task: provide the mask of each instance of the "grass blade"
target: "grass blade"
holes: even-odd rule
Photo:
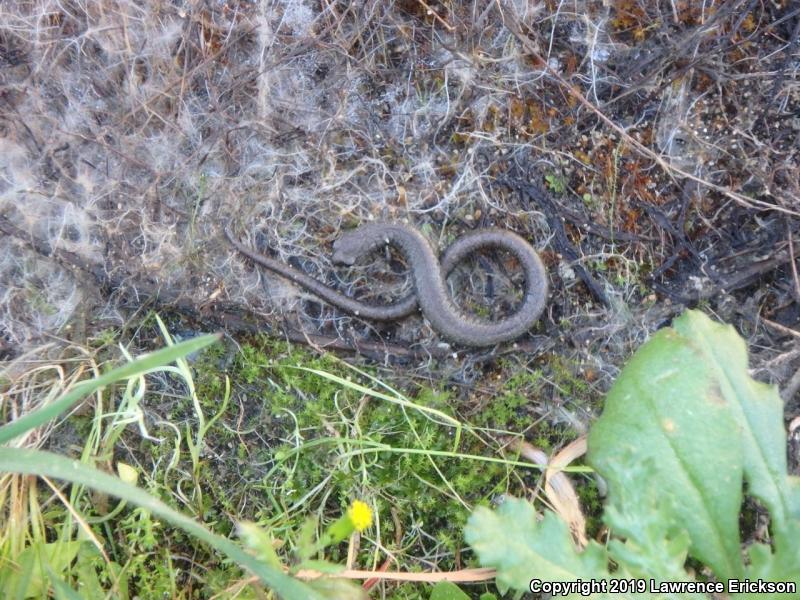
[[[458,420],[439,410],[412,402],[398,395],[394,396],[386,394],[333,374],[322,370],[304,367],[287,367],[314,374],[339,384],[344,387],[383,400],[423,413],[431,417],[436,417],[435,422],[442,424],[451,426],[457,429],[459,438],[462,425]]]
[[[220,339],[222,334],[210,334],[191,339],[175,345],[146,354],[135,360],[112,370],[101,376],[78,384],[58,399],[42,407],[0,427],[0,444],[6,444],[14,438],[46,423],[67,410],[83,398],[100,388],[120,380],[140,375],[168,364],[179,358],[201,349]]]
[[[0,471],[51,477],[82,485],[120,498],[132,504],[139,506],[206,543],[258,577],[265,584],[270,587],[287,600],[325,600],[322,596],[310,587],[275,569],[268,566],[246,552],[235,543],[210,531],[200,523],[170,507],[144,490],[125,483],[121,480],[80,462],[44,451],[16,448],[0,448]]]

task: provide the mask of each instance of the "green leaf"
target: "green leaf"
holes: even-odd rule
[[[268,531],[260,527],[255,523],[247,521],[237,523],[238,535],[247,548],[251,550],[259,560],[276,569],[280,569],[282,565],[274,546],[273,539]]]
[[[761,544],[753,544],[747,549],[751,561],[744,576],[752,581],[793,582],[797,589],[800,590],[800,551],[796,548],[776,548],[774,554],[769,545]],[[752,594],[742,593],[735,593],[730,596],[735,599],[750,598],[767,599],[771,598],[778,599],[787,597],[785,593],[756,593]],[[794,521],[787,530],[781,533],[795,540],[800,540],[800,523]]]
[[[624,542],[617,539],[610,540],[608,545],[609,555],[618,566],[616,577],[651,579],[658,581],[685,581],[689,579],[684,568],[690,542],[686,530],[674,523],[670,523],[663,515],[669,512],[664,505],[672,501],[660,493],[659,488],[639,485],[641,481],[650,479],[654,470],[652,461],[638,462],[634,456],[629,456],[626,463],[629,467],[618,474],[616,495],[606,507],[604,519],[616,536],[623,538]]]
[[[721,579],[743,576],[744,568],[740,554],[738,514],[742,499],[743,460],[741,444],[736,441],[737,424],[709,359],[693,340],[673,329],[663,329],[638,350],[623,370],[608,395],[603,413],[589,434],[589,462],[608,480],[610,505],[615,505],[625,486],[631,485],[627,472],[633,460],[650,463],[653,467],[632,484],[642,488],[652,487],[664,495],[660,516],[669,528],[678,525],[685,528],[691,541],[690,553],[713,568]]]
[[[296,570],[311,570],[326,574],[335,574],[345,571],[345,565],[338,564],[323,560],[313,560],[309,559],[302,562],[297,565]]]
[[[88,598],[104,598],[106,594],[98,576],[98,566],[101,566],[104,559],[93,544],[84,544],[78,554],[76,563],[73,569],[76,579],[80,584],[81,593]],[[120,581],[113,591],[115,600],[127,600],[126,582]],[[109,566],[108,572],[119,571],[119,566],[112,562]]]
[[[51,584],[52,583],[54,590],[54,596],[56,600],[84,600],[84,597],[74,590],[65,582],[60,578],[48,567],[48,573]]]
[[[528,590],[531,578],[537,578],[546,581],[566,582],[581,579],[605,579],[609,577],[606,551],[593,541],[581,554],[577,552],[565,523],[549,510],[542,521],[537,523],[536,510],[526,501],[509,497],[495,512],[485,507],[478,507],[469,518],[465,531],[465,539],[477,553],[483,566],[497,568],[496,583],[503,594],[507,589]]]
[[[787,476],[781,402],[775,388],[753,381],[747,373],[747,357],[744,343],[729,326],[714,323],[701,313],[691,310],[675,321],[673,328],[661,330],[632,357],[608,395],[604,412],[589,434],[589,461],[608,482],[609,494],[604,519],[613,533],[606,551],[592,542],[582,554],[573,548],[565,525],[549,510],[539,524],[532,506],[519,500],[507,501],[496,513],[480,507],[472,514],[465,535],[477,552],[482,565],[496,567],[498,588],[525,590],[530,577],[552,582],[610,578],[607,569],[609,559],[616,565],[613,578],[661,583],[688,581],[684,563],[688,554],[711,566],[719,581],[739,580],[783,582],[800,586],[800,479]],[[755,544],[747,548],[748,560],[743,560],[739,537],[739,516],[745,480],[749,491],[770,509],[772,545]],[[732,594],[731,598],[780,598],[778,594],[755,593]],[[664,593],[657,598],[687,598],[699,595]],[[646,592],[635,595],[638,599],[652,596]]]
[[[783,421],[783,404],[776,388],[754,380],[748,374],[747,350],[744,341],[731,326],[715,323],[699,311],[689,311],[673,322],[673,328],[693,346],[713,371],[723,397],[736,422],[743,453],[745,478],[748,483],[748,493],[758,498],[769,510],[778,546],[794,543],[778,533],[787,528],[790,518],[800,518],[800,502],[791,488],[796,485],[787,479],[786,438]]]
[[[140,375],[159,368],[179,358],[201,349],[220,339],[221,334],[208,334],[142,356],[99,377],[78,383],[69,391],[56,400],[42,407],[0,427],[0,444],[5,444],[14,438],[48,422],[67,410],[83,398],[101,388],[117,381]]]
[[[84,541],[57,541],[50,543],[36,543],[24,549],[15,560],[18,565],[18,572],[13,572],[4,582],[5,591],[15,590],[17,599],[47,597],[48,581],[52,572],[56,577],[63,573],[75,558]]]
[[[145,491],[122,481],[118,478],[81,463],[45,451],[13,448],[0,448],[0,472],[7,472],[36,475],[55,478],[83,485],[119,498],[146,509],[204,542],[225,555],[243,568],[247,569],[260,578],[263,583],[271,587],[286,600],[324,600],[323,596],[308,586],[263,563],[229,540],[213,533],[200,523],[173,509]]]
[[[318,548],[314,541],[316,530],[317,521],[312,517],[305,519],[298,532],[296,542],[296,552],[301,562],[307,560],[316,552]]]
[[[328,578],[324,577],[310,581],[307,585],[326,600],[368,600],[368,596],[362,587],[351,581],[340,578]]]
[[[441,581],[436,584],[433,589],[430,596],[430,600],[469,600],[469,596],[453,583],[446,581]]]

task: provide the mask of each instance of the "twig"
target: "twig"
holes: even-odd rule
[[[786,403],[790,402],[800,390],[800,369],[799,367],[780,393],[782,400]]]
[[[624,128],[618,125],[593,104],[574,86],[562,78],[539,54],[533,46],[517,27],[506,20],[504,24],[524,47],[525,51],[535,58],[543,70],[562,87],[564,91],[595,114],[599,119],[618,133],[624,141],[641,154],[656,162],[668,175],[683,177],[720,193],[740,204],[751,209],[773,210],[800,218],[800,212],[778,205],[747,197],[723,186],[713,183],[668,163],[663,158],[627,133]],[[799,204],[800,198],[790,197]]]
[[[607,240],[637,243],[657,241],[654,238],[641,235],[633,234],[620,230],[613,229],[598,223],[587,220],[586,216],[571,210],[560,204],[558,205],[558,211],[564,219],[568,221],[578,228],[584,230],[589,233]]]
[[[785,79],[787,70],[793,59],[793,50],[800,40],[800,20],[798,20],[790,37],[789,42],[785,49],[785,57],[780,69],[774,81],[761,115],[761,119],[764,124],[768,126],[768,121],[769,111],[777,98],[779,90]]]
[[[767,325],[780,332],[794,337],[800,340],[800,332],[765,318],[761,317],[761,321]]]
[[[445,20],[433,9],[423,0],[417,0],[427,11],[431,15],[447,29],[452,32],[456,29],[452,26]]]
[[[798,277],[798,273],[794,249],[791,225],[787,219],[787,234],[789,253],[791,269],[794,283],[793,295],[796,302],[800,303],[800,278]]]
[[[529,177],[502,177],[497,180],[516,191],[529,201],[533,201],[540,206],[544,212],[550,227],[554,235],[554,244],[559,253],[575,263],[572,267],[595,298],[608,307],[612,307],[610,301],[603,290],[601,284],[597,282],[583,265],[579,263],[579,253],[567,236],[562,219],[553,202],[545,192],[531,182]]]

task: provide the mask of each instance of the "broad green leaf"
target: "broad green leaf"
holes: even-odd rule
[[[774,552],[767,544],[754,544],[747,548],[750,560],[745,576],[750,581],[791,582],[800,590],[800,549],[796,546],[792,548],[776,548]],[[778,599],[787,597],[787,593],[733,593],[730,598],[739,600],[744,598],[761,599]],[[800,541],[800,523],[795,521],[782,534],[796,542]]]
[[[662,494],[657,487],[643,486],[639,483],[649,479],[654,470],[652,461],[640,462],[631,454],[626,460],[627,468],[617,473],[617,490],[612,502],[607,503],[604,519],[615,535],[623,540],[613,539],[608,542],[609,555],[618,566],[615,577],[651,579],[658,581],[689,581],[684,567],[690,543],[686,530],[675,523],[671,523],[663,516],[670,511],[664,506],[673,500]]]
[[[237,529],[239,537],[248,549],[252,551],[258,559],[270,566],[277,569],[281,568],[282,565],[274,546],[273,539],[267,530],[260,527],[255,523],[247,521],[242,521],[237,524]]]
[[[15,558],[19,571],[10,575],[4,582],[5,590],[15,590],[15,598],[35,598],[46,597],[51,573],[58,576],[64,572],[74,559],[84,541],[58,541],[50,543],[36,543],[26,548]]]
[[[345,570],[345,566],[343,565],[323,560],[314,560],[310,559],[301,562],[292,570],[294,571],[309,570],[331,575],[339,573]]]
[[[352,581],[341,578],[331,578],[323,577],[310,581],[307,585],[326,600],[368,600],[367,592],[359,585]]]
[[[74,590],[48,567],[48,576],[54,590],[54,596],[56,600],[86,600],[83,596]]]
[[[90,599],[99,598],[104,598],[106,594],[98,576],[98,567],[102,565],[103,559],[96,547],[92,544],[84,544],[78,554],[76,563],[72,570],[80,584],[81,594]],[[127,600],[127,593],[124,582],[118,581],[113,596],[116,600]],[[109,572],[119,571],[119,567],[115,562],[107,566]]]
[[[690,310],[673,323],[674,330],[696,349],[711,369],[729,409],[736,420],[744,461],[744,474],[748,484],[748,493],[758,498],[769,510],[776,537],[775,542],[780,547],[786,543],[793,545],[791,540],[786,540],[779,532],[787,528],[789,519],[800,517],[800,507],[787,479],[786,438],[783,421],[783,404],[775,387],[756,381],[749,377],[746,344],[731,326],[715,323],[702,313]],[[729,436],[728,445],[734,440]]]
[[[638,487],[655,487],[664,497],[660,516],[668,524],[678,524],[686,529],[691,541],[690,554],[712,567],[720,578],[742,577],[745,569],[740,555],[738,518],[742,497],[743,462],[741,445],[736,438],[738,425],[708,357],[695,341],[673,329],[667,328],[660,331],[634,354],[608,394],[603,414],[593,427],[589,436],[589,462],[608,480],[610,505],[615,505],[623,487],[628,484],[626,472],[631,466],[631,459],[652,464],[653,468],[635,482]]]
[[[120,498],[147,510],[178,527],[214,548],[242,567],[247,569],[260,578],[263,583],[271,587],[286,600],[324,600],[323,596],[308,586],[263,563],[226,538],[214,534],[200,523],[173,509],[145,491],[122,481],[118,478],[76,461],[47,452],[37,450],[14,448],[0,448],[0,472],[8,472],[52,477],[83,485]]]
[[[434,586],[429,600],[469,600],[469,596],[456,585],[454,583],[446,581],[441,581]]]
[[[567,527],[554,513],[547,511],[542,522],[537,522],[536,512],[532,505],[524,500],[509,498],[495,511],[479,506],[469,518],[465,531],[465,539],[477,553],[483,566],[497,568],[496,582],[502,593],[508,589],[527,590],[531,579],[536,578],[546,581],[566,582],[581,579],[604,579],[609,577],[606,552],[593,541],[587,549],[580,553],[576,550]]]
[[[521,501],[507,502],[495,513],[483,508],[476,510],[467,526],[466,537],[478,553],[482,565],[497,567],[498,588],[524,590],[530,577],[548,581],[573,581],[590,578],[608,580],[608,559],[616,566],[613,577],[668,583],[690,580],[684,566],[687,553],[713,568],[718,580],[742,579],[792,583],[800,589],[800,478],[787,476],[781,402],[774,388],[753,381],[748,375],[745,344],[729,326],[718,325],[699,312],[690,311],[675,321],[673,328],[660,331],[633,356],[608,395],[604,412],[589,435],[589,462],[607,479],[609,490],[605,519],[612,532],[607,555],[593,542],[582,554],[573,549],[565,526],[549,510],[537,525],[533,507]],[[745,480],[749,491],[770,509],[772,545],[755,544],[746,549],[748,561],[742,559],[738,522]],[[730,595],[734,598],[780,598],[779,594],[751,593]],[[690,597],[657,593],[658,598]],[[651,596],[647,591],[636,598]]]
[[[46,423],[60,415],[88,395],[105,386],[120,380],[140,375],[159,368],[179,358],[201,349],[220,339],[220,334],[209,334],[192,339],[142,356],[101,376],[78,383],[69,391],[56,400],[11,422],[0,427],[0,444],[5,444],[14,438]]]
[[[791,515],[794,520],[800,520],[800,477],[796,476],[788,476],[789,498],[789,503],[791,510]]]

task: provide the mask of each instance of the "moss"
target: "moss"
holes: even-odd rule
[[[505,379],[505,383],[498,394],[475,418],[478,425],[488,427],[499,428],[511,431],[523,431],[530,426],[531,418],[530,404],[542,395],[542,376],[540,371],[519,370],[517,366],[501,362],[499,378]]]
[[[116,458],[144,467],[140,483],[179,511],[190,514],[220,535],[233,537],[235,521],[251,520],[266,528],[282,544],[279,553],[287,565],[296,559],[304,525],[310,518],[319,531],[339,517],[354,498],[367,500],[380,520],[380,542],[399,560],[398,569],[418,570],[420,557],[434,557],[438,568],[446,571],[469,563],[472,554],[464,555],[463,529],[473,506],[488,505],[504,494],[523,495],[526,478],[519,468],[466,458],[500,455],[482,429],[522,431],[531,426],[536,400],[544,395],[548,379],[578,391],[571,365],[553,359],[532,370],[521,370],[516,362],[498,361],[489,379],[500,382],[492,400],[467,423],[458,411],[457,399],[447,390],[420,386],[407,392],[404,405],[373,397],[309,370],[327,373],[343,380],[356,377],[361,385],[372,385],[337,359],[258,336],[238,347],[220,345],[190,360],[195,390],[207,423],[220,411],[230,381],[232,401],[205,434],[197,463],[193,462],[186,439],[197,440],[199,421],[184,381],[170,376],[160,381],[165,388],[157,394],[153,385],[143,403],[149,413],[148,426],[162,441],[144,440],[133,427],[122,434],[135,455]],[[131,591],[141,596],[204,597],[223,590],[241,575],[236,568],[221,564],[218,556],[181,532],[160,525],[136,509],[125,509],[119,516],[118,534],[113,538],[115,561],[124,568]],[[544,450],[563,440],[564,428],[539,424],[526,438]],[[386,584],[389,598],[425,598],[429,591],[425,586]],[[347,558],[346,542],[328,548],[318,557],[341,564]],[[457,443],[455,427],[419,408],[436,411],[464,424]],[[370,566],[373,547],[365,543],[356,565]],[[169,564],[169,557],[191,555],[194,566]],[[82,416],[75,421],[85,429],[92,427],[92,420]]]
[[[602,528],[603,499],[601,497],[595,481],[587,478],[581,481],[576,487],[580,505],[586,520],[586,533],[588,538],[595,538]]]
[[[556,386],[566,398],[582,403],[589,402],[593,399],[590,386],[586,381],[581,371],[580,366],[573,361],[560,355],[553,354],[548,356],[548,365],[551,371],[554,382]]]
[[[383,540],[407,537],[419,528],[406,552],[413,555],[425,552],[432,543],[438,545],[437,552],[454,556],[461,546],[461,531],[472,507],[510,489],[509,470],[503,464],[473,463],[464,459],[403,452],[425,450],[486,456],[494,453],[478,438],[462,435],[460,446],[454,448],[454,428],[440,424],[422,412],[364,395],[304,369],[320,370],[345,379],[355,374],[338,360],[263,338],[255,338],[241,347],[224,374],[217,370],[225,353],[207,354],[195,365],[197,394],[220,395],[226,374],[234,383],[236,399],[231,405],[245,404],[243,414],[223,416],[229,426],[235,418],[240,431],[259,431],[259,435],[236,436],[216,426],[208,439],[211,452],[225,457],[223,465],[204,464],[199,475],[204,484],[202,510],[205,518],[225,522],[225,514],[255,520],[288,537],[289,543],[309,514],[333,519],[355,497],[365,497],[374,501],[381,516]],[[476,424],[515,428],[523,423],[529,396],[539,385],[539,374],[528,374],[509,381],[509,390],[480,415]],[[449,393],[425,387],[417,389],[410,401],[455,417]],[[380,443],[396,450],[378,453],[363,452]],[[441,559],[440,568],[454,568],[452,559]],[[332,548],[325,557],[335,561],[340,550]],[[251,483],[232,482],[232,471]],[[190,416],[190,407],[183,407],[179,420]],[[238,501],[248,506],[247,512],[237,509]]]

